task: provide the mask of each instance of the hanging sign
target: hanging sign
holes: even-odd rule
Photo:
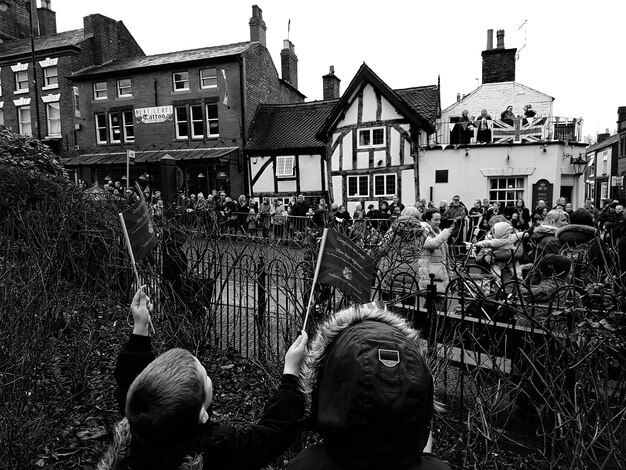
[[[139,108],[135,109],[135,117],[136,123],[158,123],[173,120],[173,106],[158,106],[160,107]]]

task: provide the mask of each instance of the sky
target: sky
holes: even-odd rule
[[[307,101],[322,99],[322,78],[332,64],[344,91],[363,61],[393,89],[435,84],[440,76],[442,109],[454,103],[457,93],[466,94],[480,86],[482,62],[481,53],[486,47],[487,29],[496,30],[505,29],[505,48],[518,48],[519,57],[516,66],[516,81],[554,97],[554,115],[584,119],[584,135],[594,136],[599,132],[615,132],[618,106],[626,106],[626,64],[623,51],[624,40],[620,33],[626,25],[626,2],[619,0],[524,0],[516,2],[393,0],[257,0],[267,27],[267,45],[276,66],[280,71],[280,51],[288,34],[298,56],[298,89],[307,96]],[[219,2],[211,0],[52,0],[59,32],[83,27],[83,16],[98,13],[123,22],[147,55],[240,42],[249,40],[249,22],[254,1],[230,0]]]

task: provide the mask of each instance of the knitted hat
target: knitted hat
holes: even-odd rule
[[[570,215],[570,224],[582,225],[594,227],[593,216],[590,212],[583,208],[579,208]]]
[[[513,229],[512,225],[508,222],[498,222],[493,226],[492,231],[494,237],[497,238],[501,238],[506,236],[510,234],[513,230]]]

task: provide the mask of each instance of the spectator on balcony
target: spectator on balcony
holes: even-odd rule
[[[503,122],[512,126],[514,122],[515,116],[513,112],[513,106],[509,105],[506,109],[506,110],[501,113],[501,119]]]
[[[477,143],[490,143],[492,139],[492,130],[493,122],[492,118],[488,113],[486,109],[481,109],[481,115],[476,119],[475,124],[477,128]]]
[[[470,119],[468,110],[463,110],[461,116],[458,121],[453,128],[450,143],[453,144],[469,144],[473,136],[474,127],[472,118]]]
[[[525,125],[533,122],[535,115],[536,117],[536,113],[532,108],[532,104],[528,104],[524,106],[524,112],[523,125]]]

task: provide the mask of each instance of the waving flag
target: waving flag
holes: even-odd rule
[[[373,272],[374,260],[351,240],[343,234],[333,230],[325,229],[322,239],[320,258],[321,257],[318,282],[333,285],[345,293],[364,302],[369,302],[371,295],[371,286],[373,278]]]
[[[141,191],[139,191],[140,199],[130,207],[119,214],[127,244],[132,251],[133,263],[138,262],[146,256],[157,244],[157,239],[156,234],[149,210]]]

